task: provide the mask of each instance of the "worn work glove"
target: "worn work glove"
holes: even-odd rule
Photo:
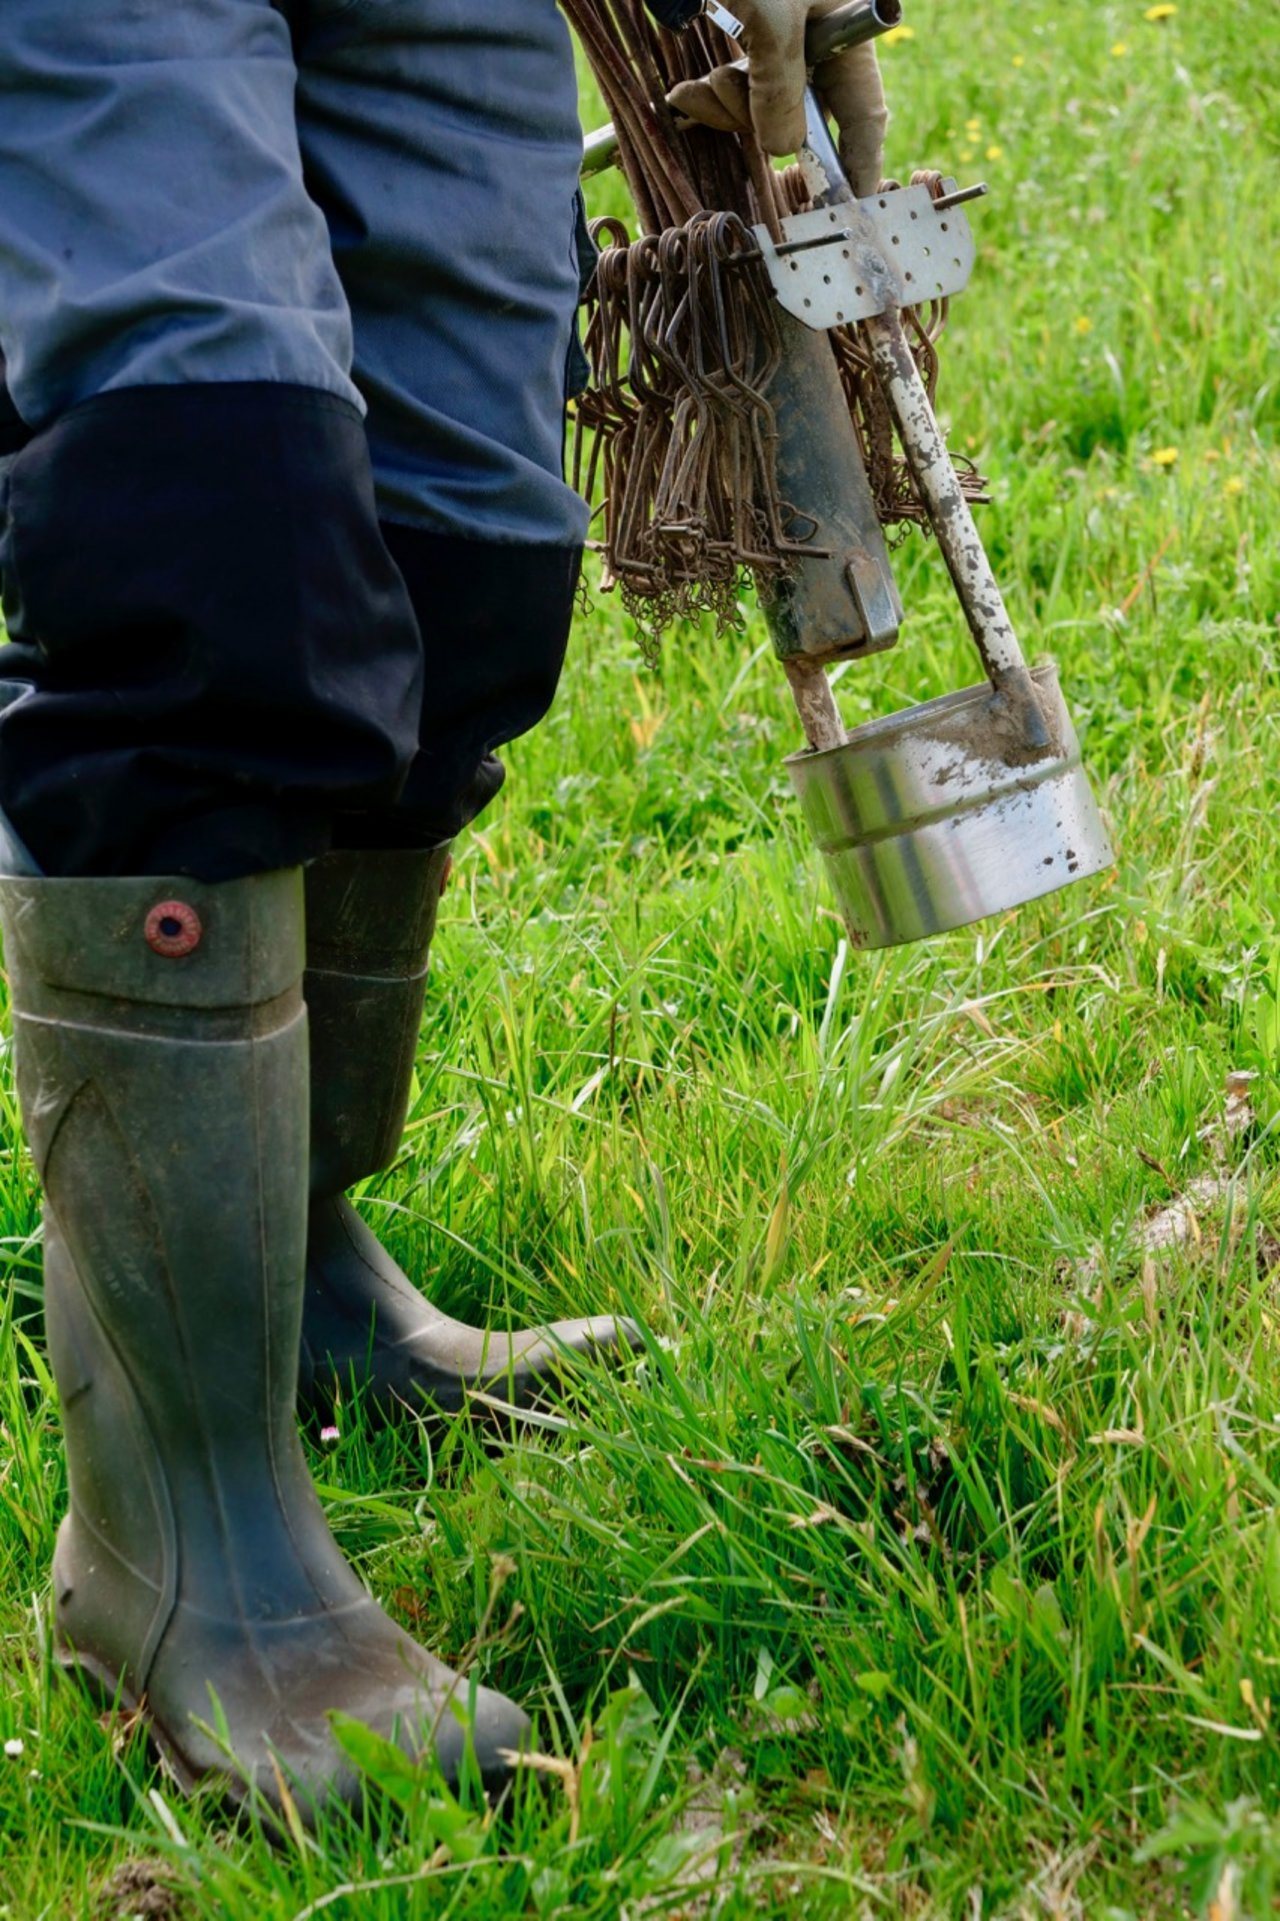
[[[704,125],[726,131],[740,131],[751,125],[768,154],[792,154],[803,144],[805,125],[803,94],[807,79],[803,44],[808,23],[832,11],[841,0],[731,0],[743,27],[742,43],[748,55],[748,72],[724,65],[702,78],[679,83],[668,97],[672,107]],[[814,83],[823,105],[838,125],[840,159],[856,195],[872,194],[879,186],[888,116],[874,43],[868,42],[838,53],[815,70]]]

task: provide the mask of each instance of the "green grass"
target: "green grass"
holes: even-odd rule
[[[1056,657],[1121,855],[1115,873],[979,929],[880,957],[850,955],[781,769],[799,737],[758,620],[735,639],[672,635],[655,679],[609,601],[583,618],[556,712],[512,754],[508,794],[467,840],[444,914],[405,1159],[364,1195],[366,1214],[450,1310],[521,1318],[620,1307],[641,1315],[652,1345],[627,1375],[587,1380],[559,1417],[512,1436],[368,1434],[356,1420],[315,1465],[337,1534],[378,1595],[447,1658],[461,1658],[493,1600],[476,1671],[529,1704],[562,1775],[526,1785],[504,1826],[367,1756],[385,1819],[282,1848],[171,1791],[130,1729],[108,1731],[48,1664],[48,1559],[63,1492],[57,1409],[38,1343],[38,1194],[20,1148],[0,1160],[8,1307],[0,1368],[0,1736],[23,1749],[0,1763],[0,1916],[129,1915],[152,1871],[170,1878],[176,1914],[211,1917],[833,1915],[1263,1915],[1280,1899],[1280,1038],[1277,421],[1280,404],[1280,56],[1272,0],[1201,0],[1153,23],[1140,3],[975,9],[910,0],[915,37],[886,49],[893,171],[934,163],[994,186],[975,216],[980,264],[945,343],[942,401],[955,441],[994,477],[982,526],[1029,650]],[[916,537],[899,554],[909,621],[899,650],[839,678],[850,722],[976,678],[935,553]],[[1194,1225],[1174,1248],[1148,1247],[1164,1211],[1189,1190]],[[1227,1127],[1227,1074],[1252,1071],[1243,1126]]]

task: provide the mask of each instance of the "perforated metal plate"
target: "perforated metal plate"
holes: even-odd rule
[[[924,185],[817,209],[783,219],[783,243],[776,245],[763,225],[754,229],[779,303],[810,328],[821,330],[881,313],[891,305],[908,306],[961,291],[970,279],[976,250],[968,220],[957,206],[939,211]]]

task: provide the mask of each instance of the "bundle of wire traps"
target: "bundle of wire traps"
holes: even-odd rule
[[[815,519],[778,493],[775,420],[769,390],[783,351],[777,305],[751,227],[762,223],[779,238],[781,217],[810,205],[799,167],[776,170],[752,135],[677,129],[664,100],[671,87],[738,56],[737,46],[703,18],[677,36],[652,25],[641,0],[561,0],[608,104],[619,139],[620,157],[643,232],[633,241],[615,218],[591,223],[600,257],[586,299],[584,342],[590,378],[574,409],[574,483],[603,513],[602,586],[618,588],[652,658],[662,631],[676,619],[710,612],[719,629],[737,625],[745,574],[761,580],[784,574],[797,552],[817,555]],[[858,325],[828,333],[880,520],[902,528],[929,523],[909,469],[896,449],[890,417]],[[937,343],[947,320],[946,300],[903,312],[913,352],[932,400],[938,377]],[[983,500],[985,483],[969,461],[956,464],[965,494]],[[942,176],[922,171],[911,179],[939,194]]]

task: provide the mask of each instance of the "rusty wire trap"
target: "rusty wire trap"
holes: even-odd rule
[[[797,557],[828,558],[815,515],[779,489],[774,384],[784,349],[779,308],[757,237],[736,214],[699,212],[682,226],[631,240],[623,223],[609,216],[590,223],[599,258],[585,301],[583,344],[591,374],[574,413],[572,469],[574,486],[600,508],[603,589],[617,588],[650,644],[676,619],[709,611],[719,626],[735,624],[744,571],[759,585],[790,571]],[[856,323],[832,327],[828,337],[879,521],[886,527],[929,529],[929,517],[905,458],[895,445],[892,419]],[[903,311],[913,354],[931,401],[935,401],[939,372],[938,342],[947,323],[949,300],[944,295]],[[985,481],[972,462],[953,456],[967,498],[986,500]],[[799,167],[779,177],[794,196],[803,191]],[[945,190],[941,174],[912,177],[938,196]]]

